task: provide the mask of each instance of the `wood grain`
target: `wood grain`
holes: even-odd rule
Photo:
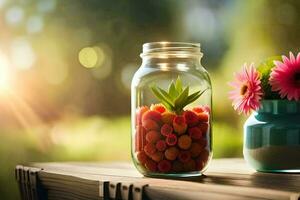
[[[297,200],[300,196],[300,174],[283,174],[259,173],[249,168],[242,159],[221,159],[217,160],[213,160],[204,176],[189,178],[167,179],[147,178],[139,174],[131,163],[124,163],[120,162],[110,163],[78,163],[74,162],[62,163],[34,163],[27,166],[36,169],[40,169],[37,173],[37,177],[47,194],[48,199],[74,199],[179,199],[260,199]],[[20,186],[20,191],[26,194],[30,192],[24,183],[24,187]],[[15,170],[20,172],[20,167]],[[18,179],[21,176],[19,172]]]

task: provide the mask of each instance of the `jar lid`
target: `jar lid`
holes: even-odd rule
[[[203,55],[200,50],[200,43],[195,43],[175,42],[150,42],[152,43],[147,43],[143,44],[143,50],[142,54],[139,55],[142,57],[148,56],[157,57],[173,57],[171,56],[180,57],[192,57],[199,56],[201,57]]]

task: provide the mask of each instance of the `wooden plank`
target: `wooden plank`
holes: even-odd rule
[[[29,182],[31,191],[31,195],[32,195],[31,199],[35,200],[39,200],[39,184],[37,175],[38,173],[41,169],[39,168],[30,167],[28,171],[29,178]]]
[[[16,179],[18,183],[19,190],[21,199],[25,200],[26,198],[25,188],[25,184],[23,178],[23,166],[21,165],[17,165],[15,169],[15,173]]]
[[[197,182],[201,183],[216,184],[224,184],[236,186],[256,187],[261,188],[267,188],[278,189],[286,191],[292,191],[299,192],[300,184],[300,174],[278,174],[262,173],[258,173],[246,166],[244,162],[240,159],[230,159],[230,161],[224,159],[213,161],[209,169],[205,173],[206,176],[189,178],[181,178],[177,180],[185,180]],[[143,177],[128,163],[123,164],[123,168],[121,164],[91,164],[87,163],[86,165],[74,163],[68,163],[64,164],[60,163],[50,163],[48,164],[42,164],[42,166],[49,171],[54,170],[53,172],[65,174],[71,172],[76,175],[77,174],[81,174],[82,176],[95,175],[103,175],[128,177],[133,178],[139,178]],[[283,188],[282,182],[286,183]]]
[[[29,180],[29,175],[28,170],[29,172],[29,167],[25,167],[24,165],[23,170],[23,181],[25,188],[25,195],[26,193],[25,198],[26,200],[30,200],[32,199],[31,194],[31,192]]]
[[[123,182],[121,184],[121,199],[126,200],[132,200],[133,198],[133,183]]]
[[[67,172],[70,175],[60,174],[56,174],[53,172],[45,172],[40,172],[45,175],[40,176],[41,180],[50,188],[55,187],[49,183],[49,179],[57,180],[57,184],[63,184],[65,188],[68,182],[63,182],[63,180],[69,180],[70,187],[65,190],[66,191],[72,189],[76,185],[75,182],[79,182],[86,183],[85,179],[86,180],[99,180],[123,181],[131,181],[137,185],[144,185],[148,184],[151,189],[155,188],[159,191],[165,191],[167,196],[169,194],[168,191],[172,191],[176,193],[176,191],[180,191],[179,194],[183,191],[191,191],[201,193],[214,194],[216,193],[223,194],[226,196],[238,196],[241,194],[245,197],[249,197],[261,199],[289,199],[293,196],[299,196],[299,194],[291,192],[279,191],[267,189],[244,187],[231,186],[227,185],[209,184],[188,181],[176,180],[170,180],[147,178],[143,178],[119,177],[117,176],[111,177],[107,175],[101,175],[101,177],[94,175],[85,175],[83,176],[77,173]],[[137,190],[137,194],[134,199],[141,199],[142,193]],[[86,189],[87,195],[90,190]],[[57,175],[61,180],[55,178]],[[144,190],[148,191],[148,187]],[[113,197],[110,193],[110,197]],[[80,189],[84,190],[83,188]]]
[[[159,196],[162,199],[179,199],[186,197],[185,199],[275,199],[283,200],[287,199],[296,200],[300,197],[300,174],[281,174],[259,173],[248,167],[242,159],[222,159],[213,161],[204,176],[189,178],[179,178],[175,180],[165,179],[146,178],[139,174],[131,163],[36,163],[31,165],[35,167],[44,168],[37,173],[43,185],[51,191],[50,196],[54,196],[73,189],[73,195],[81,195],[82,200],[90,194],[97,195],[99,199],[107,198],[120,199],[143,199],[145,194],[150,199],[157,199]],[[128,190],[121,191],[124,184]],[[108,188],[105,192],[105,184]]]

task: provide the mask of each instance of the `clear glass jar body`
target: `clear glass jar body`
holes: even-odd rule
[[[135,74],[131,84],[132,128],[132,159],[137,169],[145,176],[158,177],[181,177],[201,175],[205,170],[212,156],[212,136],[211,119],[212,91],[210,79],[208,73],[202,66],[200,62],[202,55],[200,51],[200,44],[159,42],[144,44],[141,56],[143,59],[142,65]],[[200,97],[188,104],[182,109],[171,109],[165,106],[161,100],[151,89],[153,85],[160,88],[168,93],[172,82],[176,83],[178,77],[181,81],[182,88],[189,87],[188,96],[199,91],[202,93]],[[175,95],[174,99],[178,99],[180,95]]]

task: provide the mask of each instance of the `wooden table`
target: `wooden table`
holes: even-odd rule
[[[63,200],[80,199],[147,199],[203,199],[207,200],[214,199],[220,199],[224,200],[229,199],[287,199],[296,200],[300,199],[300,174],[283,174],[259,173],[249,168],[242,159],[214,159],[205,173],[205,176],[189,178],[182,178],[177,180],[149,178],[141,176],[135,169],[131,163],[58,163],[34,163],[26,166],[18,165],[16,168],[16,178],[18,182],[21,195],[23,200],[28,200],[32,199],[36,200],[51,199]]]

